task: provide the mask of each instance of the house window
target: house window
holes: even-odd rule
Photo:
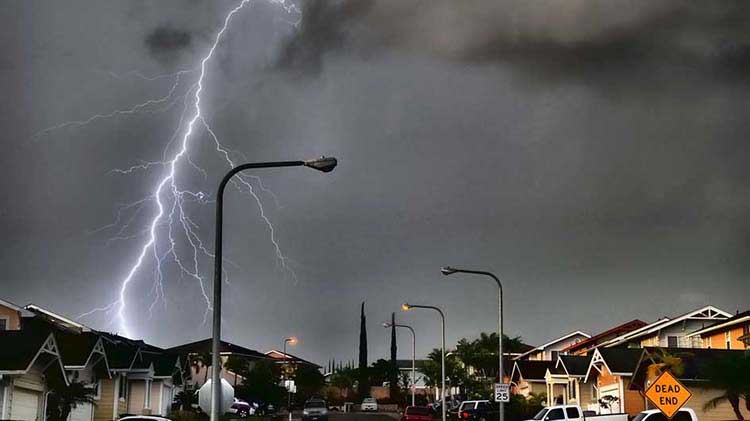
[[[728,331],[726,332],[725,333],[725,337],[726,349],[731,349],[731,333],[732,332]]]
[[[9,320],[10,319],[6,316],[0,316],[0,331],[3,331],[8,330]]]
[[[669,336],[667,337],[668,347],[673,348],[679,347],[678,346],[678,337],[676,336]]]
[[[705,339],[705,348],[711,349],[712,347],[712,338],[710,335],[709,337]]]

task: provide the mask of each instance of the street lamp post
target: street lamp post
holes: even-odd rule
[[[445,391],[446,385],[445,380],[446,376],[445,369],[445,317],[443,312],[438,307],[426,305],[417,305],[405,303],[401,306],[404,311],[408,311],[413,308],[431,309],[439,313],[441,320],[441,401],[442,421],[446,421],[446,408]]]
[[[289,372],[289,368],[288,366],[289,360],[287,352],[287,343],[294,345],[297,343],[297,339],[294,337],[289,337],[284,339],[283,344],[283,350],[285,366],[285,378],[287,382],[285,386],[287,387],[288,393],[288,407],[287,407],[289,414],[289,421],[292,421],[291,398],[291,390],[289,380],[287,376]]]
[[[210,421],[219,421],[220,415],[221,392],[220,381],[220,354],[221,307],[222,271],[223,197],[227,183],[234,175],[244,170],[266,168],[283,167],[306,166],[324,172],[331,172],[337,164],[337,159],[322,157],[318,159],[303,161],[290,161],[255,163],[248,163],[237,166],[228,171],[220,182],[216,199],[216,215],[215,238],[213,294],[212,347],[212,385]]]
[[[503,288],[500,279],[492,273],[487,271],[480,271],[454,268],[449,266],[446,266],[441,269],[442,274],[448,276],[457,273],[462,273],[482,275],[490,277],[496,281],[498,288],[498,327],[499,331],[498,346],[498,378],[499,383],[503,383],[503,310]],[[504,421],[504,402],[499,402],[499,410],[498,421]]]
[[[416,371],[415,367],[416,355],[416,345],[415,332],[412,327],[407,325],[399,324],[384,323],[383,326],[385,328],[395,327],[400,328],[406,328],[411,332],[412,336],[412,373],[411,396],[411,402],[412,406],[415,406],[415,393]]]

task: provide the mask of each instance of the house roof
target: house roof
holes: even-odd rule
[[[47,319],[52,322],[56,322],[58,325],[63,325],[66,327],[80,330],[81,331],[91,331],[93,330],[84,325],[74,321],[66,317],[53,312],[49,310],[43,308],[32,303],[31,303],[23,307],[27,310],[39,316]]]
[[[585,381],[587,381],[593,370],[596,370],[595,365],[599,363],[603,363],[611,374],[622,376],[631,376],[638,364],[644,350],[639,348],[626,348],[621,347],[617,348],[599,348],[595,349],[591,357],[590,363],[586,373]]]
[[[556,373],[555,362],[551,361],[529,360],[516,360],[511,373],[511,380],[515,379],[516,375],[520,375],[520,377],[527,381],[545,381],[545,376],[548,369],[554,370]]]
[[[548,347],[557,343],[561,342],[570,338],[577,335],[583,336],[586,338],[590,338],[590,335],[584,332],[580,331],[574,331],[563,336],[552,340],[542,345],[533,348],[521,354],[514,358],[521,359],[537,351],[542,351]]]
[[[197,341],[190,343],[173,347],[166,350],[171,353],[183,355],[187,354],[202,353],[211,353],[212,338],[208,338],[203,340]],[[220,354],[230,354],[252,358],[261,359],[268,359],[268,356],[260,352],[224,341],[220,341]]]
[[[731,314],[710,305],[686,313],[673,319],[664,318],[644,327],[620,336],[604,344],[606,346],[611,347],[627,343],[629,340],[651,334],[665,328],[689,319],[698,320],[709,320],[707,321],[722,320],[731,317]]]
[[[0,305],[20,313],[22,317],[27,317],[31,315],[32,314],[22,307],[16,304],[6,300],[0,299]]]
[[[138,346],[131,341],[117,335],[106,333],[100,333],[103,339],[105,351],[107,355],[110,368],[114,370],[127,370],[132,367],[139,348]]]
[[[711,366],[721,359],[733,356],[749,358],[744,350],[705,349],[693,348],[664,348],[646,347],[640,360],[635,370],[631,384],[631,388],[643,390],[647,377],[647,370],[650,365],[659,361],[659,355],[663,352],[681,359],[683,370],[679,373],[672,372],[680,381],[688,383],[693,382],[701,382],[709,380]]]
[[[591,355],[585,356],[560,355],[555,367],[561,368],[567,375],[575,377],[583,377],[586,375],[591,359]]]
[[[102,339],[96,334],[91,332],[87,332],[80,334],[76,334],[64,332],[56,332],[56,336],[60,349],[63,364],[67,367],[75,366],[76,367],[81,367],[87,364],[97,345]]]
[[[51,334],[51,330],[33,329],[25,329],[23,330],[16,330],[0,331],[0,372],[21,371],[25,371],[30,365],[36,357]]]
[[[178,356],[173,353],[167,353],[144,351],[140,351],[134,365],[138,368],[147,368],[152,367],[154,371],[154,376],[159,377],[171,377],[178,369]]]
[[[577,343],[572,344],[562,350],[564,352],[570,352],[594,347],[609,337],[613,335],[619,336],[643,327],[647,325],[647,323],[638,319],[635,319],[611,328],[609,329]]]
[[[727,319],[713,324],[687,335],[688,338],[691,337],[717,331],[721,332],[722,331],[733,327],[741,323],[745,323],[750,321],[750,311],[745,311]]]
[[[322,368],[322,366],[301,358],[292,354],[288,353],[285,354],[284,352],[273,349],[265,353],[266,356],[275,359],[284,361],[288,361],[297,363],[309,365],[318,368]]]

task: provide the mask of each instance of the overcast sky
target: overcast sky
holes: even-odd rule
[[[745,2],[503,0],[491,2],[352,0],[301,3],[302,14],[259,0],[238,11],[208,64],[201,98],[202,114],[237,162],[297,159],[326,155],[338,156],[341,165],[328,175],[297,168],[259,172],[267,192],[252,179],[289,270],[279,261],[256,202],[245,192],[229,189],[226,196],[224,338],[261,351],[279,346],[288,334],[301,338],[296,353],[319,362],[357,358],[359,302],[366,301],[371,361],[387,355],[389,334],[379,326],[395,310],[399,321],[415,325],[420,355],[439,345],[439,325],[434,313],[399,311],[401,301],[438,305],[445,310],[449,342],[496,329],[496,289],[489,279],[439,275],[441,265],[493,270],[504,279],[506,330],[534,345],[576,329],[593,333],[636,318],[648,321],[711,304],[731,312],[746,310],[750,289],[750,184],[750,95],[750,12]],[[176,153],[170,138],[185,133],[182,96],[197,80],[198,72],[181,74],[173,97],[135,112],[47,130],[66,121],[80,121],[167,95],[177,77],[151,77],[195,68],[206,54],[224,18],[239,1],[12,1],[0,3],[0,123],[2,146],[0,157],[0,297],[22,304],[32,302],[72,317],[117,300],[119,288],[149,236],[143,231],[158,212],[154,200],[118,212],[122,205],[148,198],[169,169],[155,164],[126,175],[112,170],[157,161]],[[154,300],[155,263],[151,251],[127,288],[125,313],[132,333],[162,347],[210,336],[199,281],[179,271],[173,257],[162,263],[164,300]],[[176,167],[177,188],[203,194],[203,200],[185,200],[184,209],[209,251],[213,249],[213,195],[226,165],[206,130],[199,124],[189,141],[189,158]],[[174,224],[175,254],[189,267],[194,259],[181,224]],[[118,331],[114,313],[97,312],[80,320],[94,328]],[[212,272],[212,259],[198,254],[199,273],[208,288]],[[157,249],[164,254],[169,247],[169,224],[157,226]],[[399,353],[408,355],[405,336]]]

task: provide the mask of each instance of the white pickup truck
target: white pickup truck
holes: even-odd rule
[[[642,412],[633,419],[633,421],[667,421],[667,418],[658,410],[648,410]],[[698,421],[697,415],[693,409],[689,408],[682,408],[677,411],[672,417],[671,421]]]
[[[532,419],[526,421],[582,421],[586,420],[595,421],[628,421],[628,415],[623,413],[619,414],[591,415],[585,414],[583,410],[577,405],[559,405],[555,406],[546,407],[539,411]]]

